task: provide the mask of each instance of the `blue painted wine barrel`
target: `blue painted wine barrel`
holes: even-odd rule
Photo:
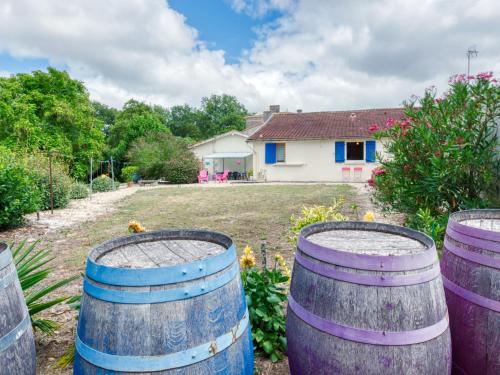
[[[16,270],[9,247],[5,243],[0,243],[0,375],[30,375],[35,374],[36,366],[35,343],[30,318],[21,287],[18,279]]]
[[[308,226],[301,231],[298,242],[288,303],[287,326],[288,355],[291,375],[328,375],[332,374],[385,375],[445,375],[451,372],[451,345],[446,304],[437,255],[433,240],[424,234],[401,227],[377,223],[357,222],[328,222]]]
[[[159,374],[253,374],[253,347],[248,313],[234,244],[230,238],[219,233],[197,230],[164,230],[122,237],[105,243],[92,250],[87,260],[86,274],[77,331],[74,374],[154,373]]]

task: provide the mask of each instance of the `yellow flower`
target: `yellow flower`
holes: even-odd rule
[[[249,255],[253,253],[253,252],[251,247],[247,245],[244,249],[243,252],[245,255]]]
[[[283,274],[290,278],[291,276],[291,272],[285,260],[282,255],[278,253],[278,254],[275,255],[275,261],[276,261],[283,272]]]
[[[256,261],[254,256],[250,254],[243,254],[240,258],[240,266],[242,269],[251,268],[255,266],[256,265]]]
[[[371,211],[367,211],[363,217],[363,221],[368,221],[370,222],[375,220],[375,214]]]
[[[137,221],[133,220],[128,223],[128,231],[131,233],[138,233],[145,232],[145,228],[142,225],[142,224]]]

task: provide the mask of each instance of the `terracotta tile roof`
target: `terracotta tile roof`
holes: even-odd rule
[[[391,108],[389,109],[377,109],[329,112],[293,113],[277,113],[272,116],[264,126],[248,138],[250,140],[289,140],[314,139],[368,138],[372,136],[368,129],[374,122],[384,127],[387,118],[393,118],[399,120],[404,119],[404,110],[401,108]]]

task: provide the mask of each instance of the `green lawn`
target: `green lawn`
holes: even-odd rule
[[[267,241],[269,249],[282,252],[286,255],[291,253],[292,247],[288,242],[289,230],[289,219],[292,213],[298,214],[303,205],[330,204],[334,196],[343,195],[350,201],[355,190],[346,185],[244,185],[212,188],[186,187],[158,189],[136,193],[122,202],[115,213],[80,228],[78,234],[87,238],[92,246],[108,239],[126,234],[128,220],[134,219],[142,223],[148,230],[179,227],[200,228],[222,232],[232,237],[240,251],[246,244],[258,249],[263,238]],[[78,263],[83,262],[89,249],[87,245],[75,252],[75,259]]]

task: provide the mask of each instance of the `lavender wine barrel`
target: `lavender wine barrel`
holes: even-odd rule
[[[36,367],[35,343],[30,318],[11,253],[9,247],[4,243],[0,243],[0,375],[35,375]]]
[[[311,225],[303,229],[299,236],[288,304],[287,325],[288,355],[291,373],[295,375],[358,374],[409,374],[438,375],[449,374],[451,370],[451,343],[445,298],[435,246],[431,238],[423,234],[406,228],[378,223],[358,222],[328,222]]]
[[[458,212],[451,215],[448,222],[441,263],[444,285],[449,312],[453,354],[453,375],[500,375],[500,209],[493,210],[471,210]]]
[[[199,230],[164,230],[138,234],[112,240],[93,249],[88,257],[77,332],[74,374],[81,375],[127,374],[131,373],[150,374],[200,375],[221,374],[253,375],[253,347],[246,301],[240,276],[235,246],[230,238],[222,234]]]

